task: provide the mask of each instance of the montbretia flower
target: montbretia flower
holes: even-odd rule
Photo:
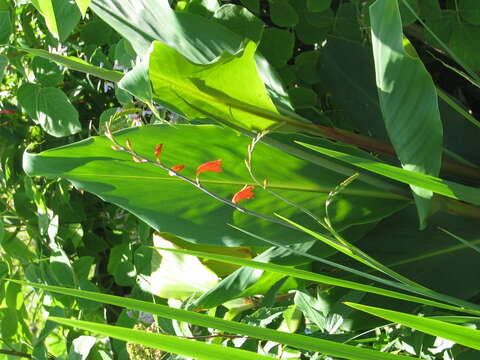
[[[169,175],[171,176],[175,176],[176,175],[175,172],[179,172],[185,168],[185,165],[178,165],[171,167],[171,171],[169,171]]]
[[[155,147],[155,149],[154,154],[157,162],[161,162],[159,160],[161,152],[163,147],[163,143],[159,144]]]
[[[224,164],[220,163],[223,161],[220,159],[204,163],[197,167],[196,174],[197,181],[198,183],[199,176],[201,173],[210,171],[215,172],[221,172],[224,170],[220,167]]]
[[[14,114],[15,112],[14,110],[2,109],[4,110],[0,110],[0,113],[5,114]]]
[[[253,199],[254,197],[254,193],[253,191],[254,187],[250,185],[245,185],[244,187],[233,196],[232,201],[235,204],[244,199]]]
[[[185,165],[178,165],[171,167],[171,170],[176,171],[174,172],[178,172],[185,168]]]

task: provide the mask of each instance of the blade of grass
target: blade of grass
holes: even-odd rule
[[[364,278],[368,279],[399,289],[421,295],[425,296],[459,306],[462,309],[470,309],[471,311],[460,310],[469,313],[478,314],[480,310],[480,306],[454,297],[438,293],[434,291],[424,288],[413,287],[405,284],[396,282],[378,277],[365,272],[354,269],[319,257],[314,255],[295,250],[279,243],[262,237],[230,224],[231,227],[268,244],[291,251],[291,252],[328,265],[342,270]]]
[[[336,278],[334,277],[276,264],[259,262],[257,261],[238,258],[226,255],[215,254],[198,251],[164,248],[160,249],[182,254],[186,254],[198,257],[227,263],[231,264],[259,269],[318,283],[361,291],[373,294],[394,298],[449,310],[462,312],[480,315],[480,312],[472,309],[466,309],[455,306],[449,305],[439,302],[405,294],[398,292],[360,283]]]
[[[274,214],[284,221],[294,226],[312,236],[326,244],[333,247],[339,251],[368,266],[387,275],[400,282],[414,287],[418,287],[424,289],[428,289],[416,283],[390,269],[371,257],[360,249],[349,243],[338,234],[331,229],[332,231],[338,239],[339,243],[338,243],[327,237],[311,230],[278,214]]]
[[[479,253],[480,253],[480,247],[479,247],[472,243],[450,232],[440,227],[438,227],[438,229],[449,235],[459,241],[466,246],[467,246]]]
[[[480,331],[462,326],[449,323],[433,319],[380,308],[347,302],[344,304],[356,309],[393,322],[424,332],[428,334],[440,337],[474,349],[480,350]]]
[[[170,335],[165,335],[138,330],[86,321],[77,320],[55,317],[49,317],[49,320],[65,325],[93,332],[120,340],[131,342],[158,349],[163,351],[191,357],[202,360],[224,360],[230,358],[245,360],[261,360],[274,359],[271,357],[258,354],[253,352],[240,349],[213,344],[209,344],[201,341],[196,341],[185,339]]]
[[[374,350],[359,348],[352,346],[331,341],[310,337],[303,335],[286,333],[271,329],[253,326],[233,321],[229,321],[198,313],[133,299],[94,292],[26,282],[8,279],[8,281],[13,281],[26,286],[30,286],[52,292],[91,300],[144,312],[160,316],[166,318],[189,323],[204,327],[213,328],[231,333],[245,335],[253,338],[276,342],[298,348],[317,352],[321,352],[327,355],[353,360],[405,360],[420,359],[404,356],[378,352]]]

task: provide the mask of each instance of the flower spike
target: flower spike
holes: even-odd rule
[[[197,184],[199,181],[199,176],[201,173],[210,171],[215,172],[221,172],[224,170],[220,167],[224,164],[220,163],[223,161],[220,159],[204,163],[197,167],[196,174]]]
[[[254,187],[250,185],[245,185],[244,187],[233,196],[232,201],[235,204],[244,199],[253,199],[254,197],[254,193],[253,191]]]
[[[163,147],[163,143],[159,144],[155,147],[155,149],[154,154],[157,162],[161,162],[159,160],[161,152]]]

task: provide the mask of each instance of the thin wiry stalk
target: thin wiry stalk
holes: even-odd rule
[[[201,185],[200,181],[194,180],[184,176],[165,165],[160,162],[153,161],[141,155],[134,151],[130,143],[127,138],[126,146],[121,145],[113,135],[110,130],[110,121],[106,127],[105,135],[112,141],[114,150],[119,151],[123,151],[129,153],[137,162],[148,163],[158,167],[168,172],[170,175],[186,182],[219,201],[234,208],[235,209],[243,213],[250,215],[269,221],[273,222],[291,229],[299,231],[297,228],[281,220],[258,213],[245,208],[235,203],[212,192]],[[116,114],[111,117],[112,120]]]

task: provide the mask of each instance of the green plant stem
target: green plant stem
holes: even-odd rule
[[[23,358],[32,358],[32,355],[27,353],[18,352],[13,350],[8,350],[0,349],[0,354],[3,354],[9,356],[13,356]]]

